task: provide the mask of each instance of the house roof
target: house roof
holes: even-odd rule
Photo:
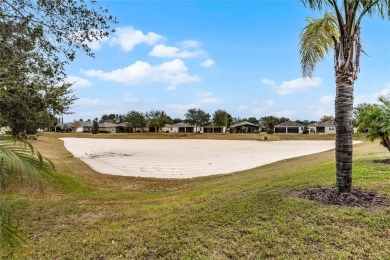
[[[80,122],[80,126],[83,127],[92,127],[93,123],[91,121],[87,121],[85,122]]]
[[[104,123],[99,123],[99,127],[104,128],[116,127],[117,125],[112,123],[106,122],[102,122]]]
[[[294,121],[286,121],[277,125],[274,126],[276,127],[302,127],[305,125],[296,122]]]
[[[247,125],[255,127],[259,127],[258,125],[251,123],[247,121],[244,121],[239,123],[229,126],[234,128],[236,127],[247,126],[249,126]]]
[[[315,126],[325,127],[326,126],[335,126],[335,121],[333,120],[328,120],[330,121],[321,122],[323,123],[319,123]]]
[[[182,123],[178,123],[170,125],[172,127],[193,127],[195,126],[186,123],[180,122]]]
[[[128,127],[128,124],[125,122],[123,122],[116,125],[117,126],[124,127]]]

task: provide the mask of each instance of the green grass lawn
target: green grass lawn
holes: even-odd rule
[[[44,192],[39,192],[37,185],[26,180],[16,180],[2,196],[3,200],[12,210],[18,221],[19,228],[25,236],[27,244],[14,258],[40,259],[110,259],[156,258],[177,259],[222,259],[303,258],[312,259],[325,258],[390,259],[390,208],[380,209],[343,208],[323,205],[294,196],[298,190],[309,187],[327,187],[335,184],[334,151],[291,159],[236,173],[185,180],[164,180],[102,175],[93,171],[83,162],[74,158],[63,146],[59,136],[96,137],[88,134],[45,134],[32,144],[54,162],[59,173],[43,177]],[[382,159],[390,157],[389,153],[377,143],[365,142],[354,147],[354,185],[377,192],[390,199],[390,166],[372,163],[373,159]],[[187,135],[174,135],[175,138],[262,139],[261,135]],[[172,135],[141,134],[105,135],[101,134],[97,137],[120,138],[171,138]],[[290,139],[299,140],[302,136],[314,139],[333,139],[328,135],[271,135],[271,140]],[[3,258],[12,257],[0,250]]]

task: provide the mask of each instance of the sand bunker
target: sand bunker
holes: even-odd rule
[[[86,163],[96,171],[104,174],[161,178],[188,178],[236,172],[256,167],[285,159],[326,151],[334,148],[335,141],[278,141],[274,142],[254,141],[216,140],[210,140],[170,139],[166,140],[148,139],[99,139],[77,138],[62,138],[66,147],[73,155]]]

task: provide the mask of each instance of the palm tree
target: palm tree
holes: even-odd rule
[[[314,10],[325,10],[324,17],[317,19],[307,18],[308,25],[303,30],[300,37],[300,53],[303,77],[311,77],[317,63],[323,59],[330,49],[334,49],[334,64],[336,83],[335,117],[336,125],[336,183],[339,193],[350,192],[352,187],[352,141],[353,129],[352,125],[353,105],[353,87],[359,71],[361,49],[360,34],[360,27],[362,18],[366,16],[377,15],[383,19],[390,18],[390,0],[301,0],[304,5]]]
[[[0,135],[0,192],[2,192],[9,180],[19,175],[24,175],[31,179],[39,180],[40,174],[45,173],[49,174],[53,172],[54,168],[53,164],[45,158],[27,142],[23,140],[13,138],[12,136]],[[10,211],[0,202],[0,247],[5,248],[14,247],[21,244],[23,240],[15,228],[12,224],[12,217]]]
[[[368,133],[367,137],[372,141],[376,139],[380,139],[382,145],[390,151],[390,100],[382,97],[378,100],[382,103],[379,105],[368,105],[358,114],[356,119],[359,131],[367,131]]]

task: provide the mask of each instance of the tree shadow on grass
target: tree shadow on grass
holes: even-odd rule
[[[390,159],[385,159],[381,160],[374,160],[374,164],[375,163],[390,164]]]

